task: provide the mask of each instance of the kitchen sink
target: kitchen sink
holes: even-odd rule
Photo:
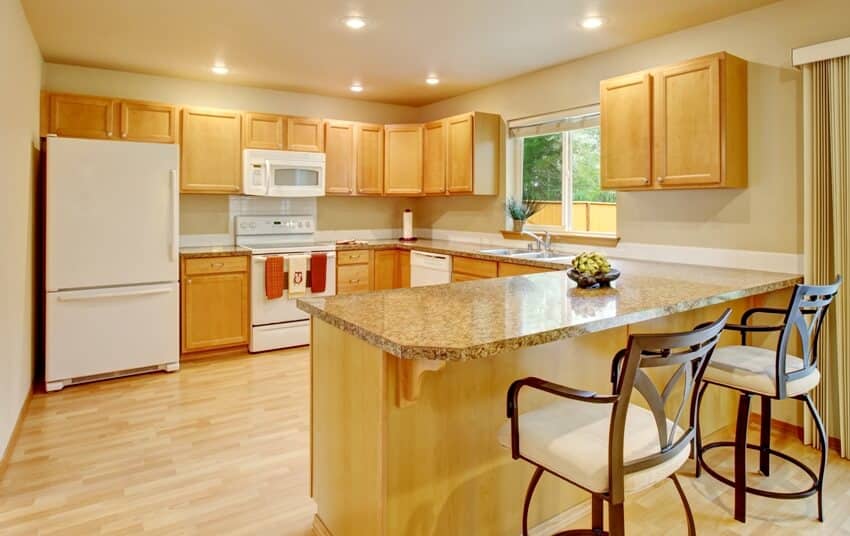
[[[481,250],[478,252],[485,254],[500,256],[514,256],[520,254],[528,253],[529,251],[526,249],[511,249],[489,249]]]

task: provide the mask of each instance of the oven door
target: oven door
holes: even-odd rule
[[[297,308],[295,299],[290,299],[286,290],[281,298],[267,299],[265,289],[265,261],[268,256],[258,255],[252,255],[251,302],[252,326],[259,326],[308,319],[309,315]],[[325,291],[321,293],[314,293],[308,287],[306,297],[314,296],[318,297],[336,295],[336,251],[327,252],[326,281]],[[288,272],[288,255],[284,254],[284,270]]]
[[[267,195],[277,197],[310,197],[323,196],[325,192],[325,164],[321,162],[281,162],[268,160],[266,164]]]

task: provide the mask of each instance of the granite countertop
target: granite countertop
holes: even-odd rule
[[[505,350],[536,345],[660,317],[674,313],[790,287],[801,280],[800,275],[712,267],[611,259],[622,275],[611,289],[579,290],[563,271],[407,289],[399,289],[324,298],[302,298],[297,301],[299,308],[398,357],[459,361],[493,356]]]
[[[503,249],[505,246],[439,240],[419,239],[413,242],[397,240],[376,240],[358,244],[337,244],[337,251],[371,249],[396,249],[415,250],[452,255],[457,255],[486,260],[526,265],[557,270],[568,268],[569,260],[552,261],[544,259],[529,259],[482,253],[481,250],[496,249]],[[575,253],[563,252],[564,256],[573,257]]]
[[[229,256],[242,255],[250,255],[250,250],[239,246],[208,246],[206,247],[181,247],[179,251],[181,257],[186,258],[203,258]]]

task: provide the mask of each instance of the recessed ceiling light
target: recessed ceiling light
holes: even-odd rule
[[[347,27],[351,29],[356,30],[362,29],[366,25],[366,21],[362,17],[356,16],[352,16],[344,18],[344,23]]]
[[[363,90],[363,86],[358,82],[354,82],[350,87],[350,91],[357,93],[362,92]]]
[[[436,76],[435,75],[431,75],[426,78],[426,83],[429,85],[436,85],[440,83],[440,79]]]
[[[229,70],[228,67],[222,64],[215,64],[211,69],[212,72],[218,75],[224,75],[228,74]]]
[[[590,16],[592,17],[587,17],[581,21],[580,26],[586,29],[596,29],[602,26],[606,21],[603,17],[595,16]]]

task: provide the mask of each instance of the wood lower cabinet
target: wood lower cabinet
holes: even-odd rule
[[[373,277],[372,282],[372,290],[382,290],[399,288],[400,284],[400,274],[398,265],[399,261],[399,251],[394,248],[389,250],[374,250],[372,260],[373,266],[372,271]]]
[[[379,195],[383,193],[384,173],[384,129],[383,125],[358,123],[355,126],[355,180],[357,193],[364,195]]]
[[[745,188],[748,180],[748,149],[747,62],[728,53],[719,53],[676,64],[604,81],[600,84],[601,130],[601,184],[604,189],[631,190],[701,188]]]
[[[323,120],[318,118],[286,117],[286,149],[291,151],[324,152],[324,133]]]
[[[242,118],[243,126],[243,133],[242,140],[245,148],[273,150],[284,150],[284,127],[285,117],[277,115],[258,113],[245,113]]]
[[[372,284],[370,250],[339,250],[337,253],[337,294],[340,295],[370,291]]]
[[[339,194],[348,195],[354,193],[355,161],[355,126],[352,122],[328,120],[325,124],[325,147],[326,157],[325,180],[325,191],[329,194]]]
[[[423,149],[422,136],[422,125],[387,125],[383,128],[385,133],[384,186],[384,195],[419,195],[423,192],[422,172],[422,153]]]
[[[462,280],[466,280],[470,277],[477,278],[493,278],[498,276],[498,263],[495,261],[459,256],[453,256],[452,261],[452,268],[453,276],[457,275],[462,276]]]
[[[398,257],[398,270],[399,274],[398,279],[398,288],[410,288],[411,284],[411,266],[410,251],[406,250],[399,250]]]
[[[122,140],[131,141],[167,143],[176,143],[178,138],[178,110],[176,106],[136,101],[120,101],[120,136]]]
[[[249,257],[245,256],[232,257],[192,258],[182,260],[181,291],[181,349],[183,353],[211,350],[247,344],[249,340],[250,324],[249,304],[250,296],[250,286],[248,266]]]
[[[47,101],[48,110],[46,110],[48,117],[47,134],[54,134],[58,136],[103,139],[114,139],[116,135],[116,109],[117,103],[115,99],[77,95],[51,94]]]
[[[241,113],[227,111],[187,108],[182,111],[181,176],[181,191],[188,193],[206,193],[229,194],[240,192],[242,183],[241,164]]]
[[[507,262],[498,262],[498,277],[507,277],[511,276],[532,274],[552,271],[551,269]]]

